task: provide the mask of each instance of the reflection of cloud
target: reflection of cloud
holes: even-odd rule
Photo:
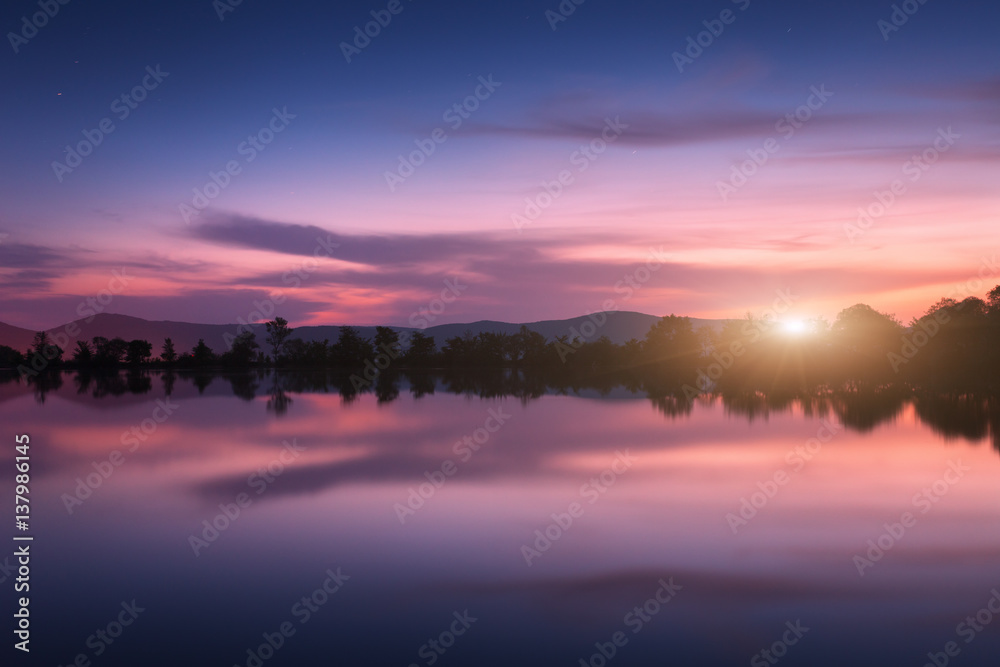
[[[382,452],[362,458],[325,464],[316,464],[286,469],[278,480],[270,487],[265,495],[276,499],[283,496],[316,493],[346,484],[398,482],[412,482],[417,485],[426,480],[423,476],[426,471],[439,470],[443,459],[448,457],[415,456],[406,452],[388,448]],[[492,461],[497,465],[485,466],[463,466],[461,474],[464,481],[497,479],[511,475],[542,474],[538,467],[538,455],[529,459],[517,461]],[[227,498],[246,490],[246,474],[238,474],[207,481],[196,486],[197,492],[210,501]]]

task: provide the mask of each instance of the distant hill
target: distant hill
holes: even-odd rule
[[[22,352],[31,346],[35,332],[0,322],[0,345],[6,345]]]
[[[159,353],[165,338],[170,337],[179,353],[190,351],[201,338],[217,353],[227,350],[226,334],[234,336],[238,333],[238,325],[203,324],[167,321],[151,321],[124,315],[98,314],[89,323],[82,319],[73,322],[80,330],[79,336],[70,343],[67,353],[71,352],[77,339],[89,340],[99,335],[107,338],[144,339],[152,343],[155,356]],[[598,328],[602,313],[563,320],[552,320],[529,323],[523,325],[551,340],[558,336],[589,335],[588,340],[595,340],[601,336],[606,336],[618,345],[633,338],[642,340],[659,317],[635,312],[606,312],[607,321]],[[523,324],[490,321],[480,321],[471,323],[438,325],[422,330],[426,335],[434,337],[439,348],[449,339],[469,332],[474,335],[484,332],[515,334]],[[30,346],[35,332],[0,323],[0,345],[6,345],[22,351]],[[332,344],[339,338],[339,326],[304,326],[295,328],[292,338],[298,338],[307,342],[327,340]],[[690,318],[695,329],[708,326],[718,329],[726,321]],[[375,338],[375,326],[358,326],[358,330],[363,337]],[[263,325],[252,325],[259,343],[263,345],[265,334]],[[65,331],[65,325],[48,330],[51,336]],[[418,330],[410,327],[390,327],[398,332]]]
[[[660,317],[636,312],[621,311],[579,317],[563,320],[549,320],[524,324],[531,330],[544,335],[548,341],[564,335],[574,338],[576,331],[585,335],[590,333],[590,327],[582,328],[587,323],[598,324],[601,315],[607,315],[607,322],[586,339],[595,340],[601,336],[607,336],[614,344],[622,344],[633,338],[641,341]],[[427,328],[424,333],[435,338],[439,345],[449,338],[462,335],[467,331],[477,334],[481,331],[489,331],[512,334],[517,333],[522,325],[518,324],[489,321],[481,321],[469,324],[450,324]],[[724,320],[709,320],[690,318],[695,329],[705,326],[720,328]]]

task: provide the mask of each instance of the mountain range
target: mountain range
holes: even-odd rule
[[[170,337],[179,353],[190,351],[201,338],[215,351],[220,353],[228,349],[226,334],[234,336],[243,330],[236,324],[223,325],[165,321],[152,321],[119,314],[97,314],[91,318],[78,320],[47,330],[51,336],[69,336],[68,357],[77,340],[89,340],[98,336],[109,338],[120,337],[126,340],[143,339],[152,343],[155,357],[159,352],[165,338]],[[551,340],[564,335],[573,338],[578,334],[592,341],[604,335],[618,345],[633,338],[642,340],[660,317],[636,312],[620,311],[583,316],[562,320],[550,320],[523,324]],[[473,323],[443,324],[422,329],[423,333],[434,338],[439,348],[450,338],[470,333],[491,332],[513,334],[518,332],[522,324],[492,321],[478,321]],[[30,348],[35,332],[0,322],[0,343],[21,351]],[[339,338],[339,326],[296,326],[291,337],[309,342],[326,340],[332,344]],[[726,321],[690,318],[695,329],[706,326],[718,329]],[[374,339],[375,326],[356,326],[361,336]],[[251,325],[262,347],[266,336],[263,324]],[[392,326],[398,332],[413,332],[421,329]]]

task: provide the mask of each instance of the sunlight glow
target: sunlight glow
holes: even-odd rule
[[[781,323],[782,330],[788,335],[797,336],[803,335],[808,332],[809,326],[807,322],[800,320],[786,320]]]

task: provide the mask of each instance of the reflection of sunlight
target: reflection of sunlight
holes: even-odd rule
[[[807,333],[809,329],[808,323],[801,320],[786,320],[781,323],[782,330],[788,335],[797,336]]]

